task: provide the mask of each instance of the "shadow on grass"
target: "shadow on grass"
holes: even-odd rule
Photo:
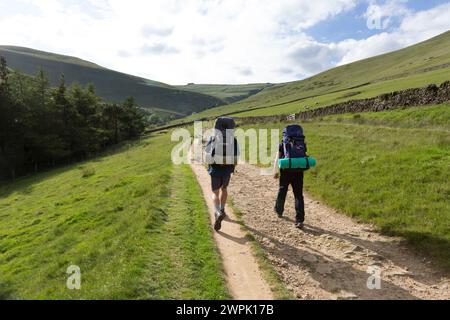
[[[14,290],[12,289],[10,284],[6,282],[0,282],[0,300],[4,300],[13,299],[14,294]]]
[[[88,163],[96,162],[100,162],[105,158],[125,152],[134,147],[141,145],[145,146],[149,139],[156,137],[154,135],[143,139],[127,141],[104,150],[100,155],[90,159],[66,165],[59,166],[33,174],[26,175],[17,179],[13,182],[9,181],[0,181],[0,199],[8,197],[11,194],[15,192],[25,195],[33,192],[33,185],[50,178],[64,173],[78,167],[82,170],[82,166]],[[80,170],[80,176],[83,174]]]
[[[448,270],[450,270],[450,239],[444,239],[436,237],[429,233],[424,233],[409,231],[405,231],[398,234],[408,240],[408,243],[418,249],[420,253],[428,255],[434,257]],[[450,229],[447,233],[450,234]]]

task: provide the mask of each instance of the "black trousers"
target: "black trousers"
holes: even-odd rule
[[[305,218],[304,206],[303,189],[303,185],[304,171],[296,171],[290,172],[282,170],[280,174],[279,185],[279,189],[278,196],[276,202],[275,210],[279,215],[283,215],[286,197],[288,190],[290,184],[292,187],[295,199],[296,221],[303,223]]]

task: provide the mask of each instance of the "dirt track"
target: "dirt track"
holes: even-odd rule
[[[380,235],[370,226],[356,223],[350,218],[306,196],[305,198],[306,224],[305,230],[301,231],[294,227],[294,202],[291,190],[287,199],[285,217],[280,220],[273,211],[277,188],[277,181],[270,176],[261,176],[259,168],[249,165],[242,165],[237,168],[237,173],[233,176],[229,191],[236,206],[243,212],[245,224],[268,254],[270,260],[290,291],[299,299],[450,299],[450,277],[426,259],[415,254],[399,239]],[[381,272],[381,289],[368,290],[367,285],[369,266],[378,267]],[[223,237],[226,237],[228,222],[224,221]],[[238,244],[242,239],[235,239]]]
[[[272,300],[273,296],[269,286],[263,278],[246,237],[231,208],[227,208],[227,217],[222,224],[222,228],[220,232],[214,232],[214,239],[221,255],[228,287],[230,293],[233,298],[237,300]],[[214,223],[214,208],[212,203],[210,183],[210,178],[204,166],[199,164],[193,164],[191,167],[202,189],[203,194],[208,205],[210,215],[211,225]]]

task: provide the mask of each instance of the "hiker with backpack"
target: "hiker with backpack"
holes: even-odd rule
[[[234,173],[239,153],[238,144],[234,135],[235,123],[234,119],[222,117],[216,120],[214,134],[208,140],[205,150],[205,159],[208,166],[208,172],[211,177],[211,187],[213,194],[213,202],[215,210],[215,219],[214,230],[220,231],[222,222],[226,216],[225,208],[228,195],[227,188],[230,182],[231,176]]]
[[[279,147],[279,151],[275,157],[274,166],[274,178],[279,180],[279,189],[275,207],[275,211],[280,219],[283,217],[285,201],[289,185],[293,186],[292,187],[295,199],[296,221],[296,228],[303,229],[304,225],[305,216],[303,192],[303,185],[304,171],[309,169],[311,165],[307,153],[307,148],[302,127],[298,125],[288,125],[283,131],[283,140]]]

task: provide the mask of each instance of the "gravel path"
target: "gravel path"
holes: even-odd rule
[[[240,165],[232,179],[229,191],[236,207],[242,211],[245,224],[268,254],[270,260],[290,291],[300,299],[450,299],[450,276],[430,261],[414,253],[398,238],[383,236],[376,232],[371,226],[357,223],[350,218],[305,195],[306,225],[303,231],[296,229],[294,225],[295,212],[293,206],[294,201],[291,190],[287,199],[285,217],[280,220],[273,211],[278,185],[278,181],[269,176],[261,176],[259,168],[249,165]],[[373,272],[377,270],[381,271],[381,289],[368,289],[369,269]],[[376,285],[376,281],[371,277],[371,284]],[[223,222],[226,229],[227,222]]]

